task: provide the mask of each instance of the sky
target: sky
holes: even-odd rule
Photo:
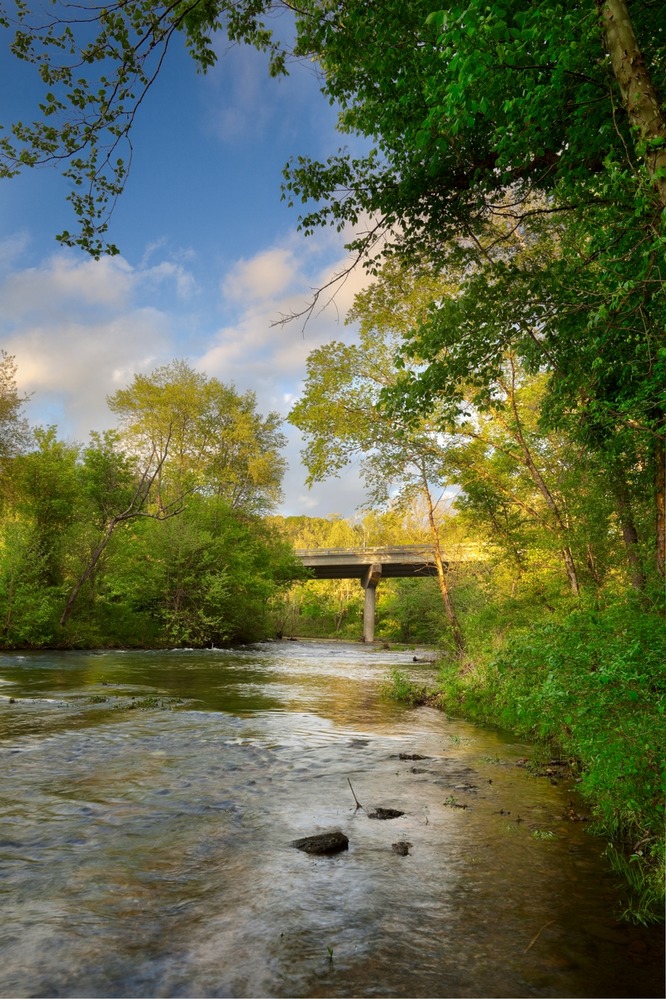
[[[321,94],[313,65],[296,63],[287,79],[270,79],[265,56],[243,46],[223,53],[215,68],[203,77],[181,45],[173,51],[141,108],[133,136],[133,162],[127,187],[115,210],[109,234],[121,254],[95,261],[81,251],[59,247],[54,234],[74,227],[66,181],[51,168],[33,169],[18,177],[0,180],[0,347],[16,358],[18,388],[32,397],[25,411],[32,425],[57,425],[60,437],[83,442],[91,432],[115,425],[105,397],[130,383],[136,373],[147,373],[177,357],[241,391],[254,390],[259,412],[277,411],[285,416],[302,391],[308,353],[327,341],[354,339],[355,329],[344,324],[345,314],[367,279],[361,269],[350,276],[329,306],[308,321],[274,325],[277,318],[306,307],[312,293],[346,265],[345,236],[328,230],[307,238],[297,231],[298,212],[281,200],[282,169],[290,157],[302,154],[324,159],[347,140],[335,132],[335,112]],[[281,510],[284,515],[351,516],[366,497],[357,467],[309,490],[299,456],[302,444],[297,430],[286,423],[288,464]],[[33,74],[6,53],[0,61],[0,121],[5,123],[29,114]]]

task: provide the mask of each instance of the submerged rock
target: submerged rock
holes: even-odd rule
[[[402,811],[391,808],[380,808],[368,813],[368,818],[383,820],[387,820],[397,818],[406,814]]]
[[[348,849],[349,838],[339,831],[323,833],[297,839],[291,842],[291,846],[310,854],[327,855],[339,852]]]
[[[409,855],[409,851],[413,844],[408,841],[399,841],[392,844],[392,850],[397,854],[401,856],[405,856]]]

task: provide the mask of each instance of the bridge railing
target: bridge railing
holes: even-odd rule
[[[401,554],[432,554],[434,550],[431,545],[422,545],[394,546],[379,547],[375,546],[363,546],[332,548],[300,549],[295,549],[295,554],[300,557],[347,555],[357,554],[361,555],[374,554],[380,555]]]
[[[381,547],[373,546],[361,546],[353,547],[294,549],[296,557],[306,558],[346,556],[363,557],[375,555],[379,557],[420,556],[429,561],[434,560],[434,547],[425,543],[420,545],[390,546]],[[488,557],[488,553],[484,546],[474,543],[465,542],[445,547],[442,553],[446,561],[485,561]]]

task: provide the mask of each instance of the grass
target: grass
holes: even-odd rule
[[[432,695],[433,691],[428,691],[427,686],[414,683],[402,672],[398,668],[391,670],[390,679],[383,687],[383,693],[390,698],[413,706],[426,703]]]

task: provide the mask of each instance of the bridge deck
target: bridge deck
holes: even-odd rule
[[[380,564],[382,578],[433,576],[437,572],[432,549],[425,546],[402,546],[393,548],[351,549],[297,549],[295,553],[307,568],[311,569],[315,578],[321,579],[354,578],[362,579],[370,566]]]

